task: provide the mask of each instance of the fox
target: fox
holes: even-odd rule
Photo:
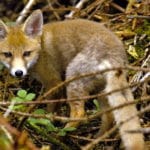
[[[0,19],[0,60],[9,71],[12,76],[21,78],[29,74],[34,77],[36,77],[43,85],[46,91],[54,87],[63,81],[82,74],[95,72],[113,68],[114,67],[122,67],[127,64],[128,64],[127,57],[123,44],[119,38],[111,31],[104,26],[104,24],[84,19],[79,19],[59,21],[45,24],[43,22],[43,16],[41,10],[35,10],[27,18],[23,24],[17,24],[13,26],[9,26]],[[90,95],[93,91],[97,91],[97,93],[101,93],[103,91],[108,92],[128,86],[127,77],[127,72],[124,70],[112,70],[102,74],[98,74],[93,77],[88,77],[73,81],[66,85],[66,94],[68,99],[73,98],[79,98]],[[120,135],[126,150],[144,150],[145,145],[144,142],[144,138],[142,133],[131,133],[126,130],[140,130],[141,128],[139,117],[137,116],[122,125],[119,128]],[[102,125],[101,134],[111,128],[112,123],[114,119],[117,125],[119,124],[133,115],[137,114],[136,106],[130,104],[130,106],[121,108],[116,110],[111,113],[104,114],[102,117]],[[129,88],[126,88],[121,91],[111,93],[103,100],[99,100],[100,105],[104,111],[108,107],[115,107],[123,103],[134,101],[133,94]],[[81,100],[67,102],[70,108],[70,118],[81,118],[86,116],[84,106],[85,102]],[[81,123],[73,121],[67,123],[65,127],[76,127]],[[54,105],[48,109],[51,111],[55,110]]]

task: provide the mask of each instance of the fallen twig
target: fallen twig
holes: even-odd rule
[[[83,149],[81,150],[91,150],[93,148],[95,148],[93,147],[105,138],[109,137],[109,135],[111,135],[115,130],[116,132],[116,128],[117,129],[125,123],[131,120],[137,116],[138,115],[140,115],[150,110],[150,105],[149,105],[143,109],[139,112],[138,112],[134,115],[130,116],[129,118],[125,120],[121,123],[117,125],[116,125],[108,131],[101,136],[96,139],[85,146],[81,148]]]
[[[87,2],[89,0],[81,0],[76,4],[75,8],[80,9],[82,8],[83,4]],[[76,11],[75,12],[74,10],[69,13],[70,14],[65,15],[65,19],[66,17],[68,19],[69,17],[69,19],[74,17],[72,16],[74,15]]]
[[[24,8],[21,12],[19,16],[16,21],[17,24],[21,24],[24,19],[33,5],[36,3],[36,0],[29,0],[25,7]]]

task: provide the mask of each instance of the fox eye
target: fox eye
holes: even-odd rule
[[[31,52],[32,51],[25,51],[23,54],[24,57],[26,57],[30,56]]]
[[[6,58],[8,58],[12,57],[12,53],[10,52],[5,52],[3,53]]]

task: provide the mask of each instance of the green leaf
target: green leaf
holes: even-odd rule
[[[65,132],[62,128],[58,133],[59,136],[65,136],[66,134],[66,130]]]
[[[25,98],[27,95],[27,91],[25,90],[20,90],[17,92],[17,96],[22,97],[20,98]]]
[[[57,131],[57,128],[49,121],[51,120],[45,119],[37,119],[36,124],[37,125],[44,126],[44,128],[45,128],[49,131]]]
[[[0,61],[0,72],[4,67],[4,66]]]
[[[66,127],[68,128],[63,128],[63,130],[68,132],[75,131],[77,129],[74,127]]]
[[[58,131],[58,128],[53,125],[51,121],[49,121],[49,123],[47,127],[47,130],[50,131],[54,131],[54,132]]]
[[[37,119],[31,117],[26,120],[30,123],[36,124],[37,120]]]
[[[25,100],[30,101],[34,99],[36,95],[37,94],[31,93],[30,93],[26,95]]]
[[[93,102],[95,105],[97,110],[100,110],[100,106],[98,100],[94,99]]]
[[[72,127],[66,127],[68,128],[59,129],[58,135],[60,136],[64,136],[68,133],[66,132],[70,132],[76,130],[76,128]]]
[[[11,101],[19,102],[23,102],[24,100],[22,98],[18,97],[13,97]]]
[[[36,123],[40,125],[47,126],[49,124],[49,120],[47,119],[40,118],[42,119],[38,119]]]
[[[16,105],[18,106],[14,106],[13,109],[13,110],[17,110],[24,111],[25,110],[25,106],[21,105]]]
[[[56,127],[52,124],[50,120],[41,118],[42,119],[30,118],[29,117],[28,122],[29,124],[33,126],[31,127],[37,127],[35,128],[39,127],[37,128],[42,128],[42,127],[48,131],[51,131],[49,132],[54,131],[56,132],[58,130],[57,127]]]
[[[40,128],[37,124],[36,126],[37,119],[33,118],[31,118],[31,117],[27,119],[27,121],[30,125],[31,127],[37,130],[40,130]]]
[[[139,56],[136,50],[135,46],[129,45],[129,47],[127,51],[130,55],[136,59],[140,58],[139,57]]]
[[[50,120],[48,119],[41,118],[39,119],[30,117],[27,121],[28,121],[28,122],[32,127],[37,129],[38,127],[41,131],[43,129],[47,131],[51,132],[54,131],[52,132],[57,132],[58,130],[58,128],[54,126]],[[43,109],[37,109],[32,113],[37,114],[41,115],[39,114],[45,114],[45,110]],[[49,115],[51,115],[50,113]]]
[[[23,105],[15,105],[14,107],[13,105],[13,110],[18,110],[23,111],[26,107]],[[25,100],[19,97],[13,97],[11,101],[18,102],[23,102]]]
[[[37,114],[45,114],[45,110],[43,109],[37,109],[32,113]]]

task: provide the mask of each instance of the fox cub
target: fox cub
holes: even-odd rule
[[[127,59],[123,45],[119,39],[110,31],[103,26],[102,24],[86,20],[81,19],[62,21],[43,25],[43,17],[40,10],[36,10],[28,17],[24,24],[11,27],[7,26],[3,21],[0,21],[0,61],[10,70],[10,74],[15,77],[24,77],[28,72],[32,75],[37,77],[43,84],[47,90],[55,86],[63,80],[61,76],[65,76],[65,80],[81,74],[93,72],[115,67],[119,67],[123,66],[127,63]],[[68,84],[66,88],[67,94],[67,98],[78,98],[89,95],[94,90],[101,92],[103,90],[107,92],[127,86],[126,75],[125,71],[116,71],[110,71],[103,74],[96,75],[95,77],[88,77],[76,80]],[[128,130],[137,130],[141,128],[139,119],[137,116],[120,127],[120,134],[126,150],[144,150],[144,144],[143,135],[140,133],[131,133],[125,131]],[[108,103],[112,108],[128,101],[133,101],[133,97],[130,89],[123,89],[125,90],[113,93],[107,96]],[[129,117],[137,113],[135,106],[124,107],[120,109],[113,111],[113,117],[117,124],[118,124],[125,120]],[[82,100],[78,101],[69,102],[70,110],[70,118],[82,118],[85,114],[84,103]],[[104,114],[102,118],[103,123],[102,126],[102,132],[110,128],[111,122],[110,114]],[[107,102],[101,100],[100,103],[104,110],[107,106]],[[77,126],[78,122],[71,122],[66,125],[68,127],[73,126]]]

